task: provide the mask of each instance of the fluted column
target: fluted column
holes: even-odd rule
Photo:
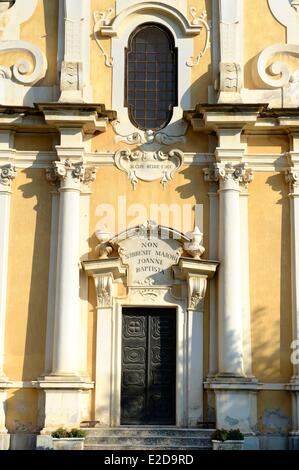
[[[10,216],[11,183],[16,175],[16,168],[11,164],[10,164],[0,166],[0,381],[5,381],[7,379],[4,373],[4,351],[5,329],[6,305],[7,281],[8,259],[9,232]]]

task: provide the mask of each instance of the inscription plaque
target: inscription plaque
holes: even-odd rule
[[[156,285],[170,285],[172,282],[172,272],[171,267],[177,264],[180,258],[182,251],[180,243],[174,239],[169,239],[165,240],[153,237],[152,238],[140,237],[132,238],[124,240],[119,243],[120,248],[119,251],[123,264],[128,265],[129,269],[128,282],[128,286],[138,286],[143,285],[147,286]]]

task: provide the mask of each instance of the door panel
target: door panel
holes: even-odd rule
[[[148,309],[124,308],[123,312],[122,325],[122,371],[121,394],[121,424],[175,424],[175,395],[176,373],[176,309]]]

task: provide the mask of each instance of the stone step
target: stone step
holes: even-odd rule
[[[188,428],[177,428],[141,427],[117,427],[113,428],[100,427],[96,428],[81,428],[86,431],[88,436],[107,437],[111,436],[112,437],[122,436],[139,437],[164,436],[169,437],[171,436],[176,437],[198,437],[202,438],[206,437],[209,438],[214,430],[207,430]]]
[[[85,440],[85,445],[96,445],[100,444],[103,445],[124,446],[122,445],[139,446],[168,446],[181,446],[185,447],[186,445],[194,447],[206,446],[210,444],[210,438],[206,437],[206,438],[181,437],[165,436],[140,437],[123,436],[113,437],[109,436],[103,437],[91,436],[87,436]]]

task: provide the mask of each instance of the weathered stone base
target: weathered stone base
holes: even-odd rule
[[[0,433],[0,450],[8,450],[10,446],[10,434],[4,433]]]
[[[49,435],[44,435],[40,434],[42,435],[37,435],[36,444],[36,450],[53,450],[53,444],[52,437]]]
[[[36,446],[36,434],[19,433],[15,433],[10,435],[10,450],[35,450]]]
[[[289,450],[299,450],[299,433],[297,434],[296,434],[289,436]]]
[[[226,379],[222,380],[216,379],[206,384],[208,388],[213,389],[215,393],[216,415],[216,428],[235,429],[240,429],[244,434],[253,435],[254,437],[257,426],[257,400],[256,385],[254,381],[251,382],[246,380],[242,381],[242,379]]]
[[[67,428],[72,428],[79,427],[81,422],[89,418],[89,404],[90,394],[89,390],[94,385],[90,383],[78,382],[53,380],[53,381],[44,382],[40,381],[40,387],[44,389],[41,393],[44,394],[40,397],[39,404],[39,424],[42,429],[41,434],[48,434],[60,427]]]

